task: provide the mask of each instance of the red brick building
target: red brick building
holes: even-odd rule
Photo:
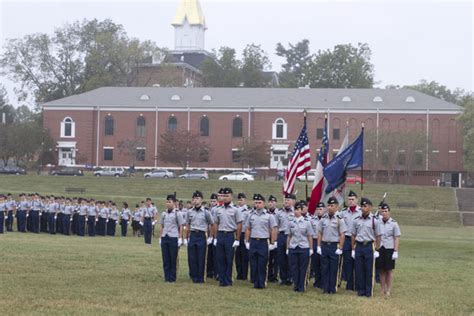
[[[459,183],[463,169],[461,128],[456,118],[463,110],[457,105],[408,89],[393,90],[373,89],[285,89],[251,88],[124,88],[106,87],[43,104],[44,124],[57,144],[58,165],[130,166],[130,157],[120,153],[116,144],[125,139],[141,139],[144,145],[139,150],[137,168],[170,167],[155,159],[159,149],[160,135],[171,129],[183,129],[201,133],[203,140],[210,144],[212,150],[208,162],[194,163],[190,167],[213,169],[228,169],[242,167],[232,160],[238,147],[245,137],[268,142],[271,147],[271,156],[267,167],[273,170],[282,168],[302,127],[303,113],[306,109],[310,144],[314,153],[321,145],[320,134],[327,112],[329,137],[331,151],[335,154],[344,138],[347,120],[351,142],[359,133],[361,124],[365,122],[366,132],[377,136],[387,131],[417,131],[426,137],[427,148],[416,153],[419,158],[413,173],[413,182],[431,184],[445,172],[453,174],[452,182]],[[366,152],[378,152],[381,156],[385,149],[368,147],[380,145],[376,142],[370,145],[366,142]],[[383,173],[384,166],[373,166],[368,158],[365,168],[368,172],[377,170]],[[412,155],[400,147],[401,156]],[[403,165],[395,167],[403,172]]]

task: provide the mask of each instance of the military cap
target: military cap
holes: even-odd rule
[[[176,196],[173,194],[168,194],[166,199],[169,200],[173,200],[171,201],[176,202]]]
[[[300,202],[299,202],[295,204],[295,209],[301,208],[302,210],[303,206]]]
[[[227,187],[225,188],[223,188],[223,190],[222,194],[232,194],[233,192],[231,188]]]
[[[300,200],[299,203],[300,204],[303,206],[307,206],[307,205],[306,201],[302,200]]]
[[[268,201],[270,201],[277,202],[277,198],[272,195],[270,195],[268,199]]]
[[[348,195],[348,197],[358,197],[356,193],[355,192],[351,190]]]
[[[286,194],[285,195],[285,199],[291,199],[296,200],[296,196],[297,195],[288,193]]]
[[[324,202],[321,202],[317,203],[316,207],[319,208],[324,208],[325,207],[325,203]]]
[[[203,198],[203,195],[201,191],[195,191],[192,196],[192,198],[196,198],[198,197]]]
[[[384,210],[390,210],[390,206],[386,203],[381,203],[380,208]]]
[[[261,194],[257,193],[256,192],[253,196],[253,200],[256,201],[265,201],[265,199]]]
[[[328,205],[335,204],[339,204],[338,200],[334,197],[330,197],[327,202]]]
[[[238,194],[237,198],[240,199],[246,199],[246,194],[244,193],[238,193]]]
[[[210,199],[217,199],[218,197],[216,193],[212,193],[210,196]]]
[[[363,197],[361,200],[361,206],[365,206],[369,205],[371,206],[373,205],[371,201],[370,200],[370,199]]]
[[[218,194],[224,194],[224,188],[220,188],[218,192]]]

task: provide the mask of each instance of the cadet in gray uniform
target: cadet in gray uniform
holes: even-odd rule
[[[5,215],[7,211],[7,207],[6,198],[3,194],[0,194],[0,234],[3,234],[4,232],[4,225]]]
[[[314,215],[310,219],[314,234],[313,235],[313,254],[311,258],[311,274],[314,278],[314,282],[313,286],[316,288],[322,288],[322,282],[321,275],[322,277],[321,266],[321,256],[317,250],[318,245],[319,223],[326,212],[326,208],[324,202],[320,202],[316,205],[316,209]]]
[[[8,214],[7,212],[6,227],[7,232],[12,232],[13,230],[13,225],[14,217],[16,209],[16,204],[17,206],[15,199],[12,198],[12,194],[8,192],[7,197],[7,201],[6,199]]]
[[[284,201],[284,207],[277,212],[276,219],[278,227],[277,248],[278,270],[279,268],[280,284],[283,285],[291,285],[292,283],[289,271],[289,265],[287,253],[287,234],[289,223],[294,217],[294,214],[293,214],[296,197],[294,194],[286,194]]]
[[[269,251],[268,270],[268,282],[278,282],[278,270],[277,251],[277,247],[275,247],[275,248]],[[275,223],[276,222],[277,214],[277,207],[276,209],[277,198],[272,195],[270,195],[268,199],[268,213],[272,215],[275,219]],[[278,236],[278,228],[276,232]]]
[[[107,225],[107,235],[110,236],[115,236],[116,230],[116,225],[120,216],[120,213],[115,203],[113,202],[112,201],[109,216],[109,221]]]
[[[354,219],[351,230],[352,238],[352,255],[355,260],[356,288],[358,295],[370,297],[373,295],[374,271],[374,260],[379,256],[378,249],[379,249],[381,240],[381,230],[380,223],[371,212],[372,208],[372,202],[366,198],[362,198],[361,201],[362,211],[362,215]],[[374,242],[376,243],[375,248],[376,250],[374,250]]]
[[[276,248],[277,226],[274,216],[265,210],[265,198],[259,194],[254,194],[253,198],[254,202],[254,209],[247,217],[245,225],[246,229],[245,236],[245,246],[249,251],[249,255],[251,271],[251,279],[254,284],[254,288],[264,289],[266,285],[267,273],[267,269],[269,250],[272,250]],[[270,248],[268,244],[270,241]]]
[[[382,232],[380,252],[380,256],[376,260],[376,265],[379,270],[380,268],[381,278],[380,277],[381,285],[381,292],[382,296],[390,296],[393,282],[393,270],[395,267],[395,262],[398,258],[399,245],[399,241],[401,233],[398,223],[390,216],[390,208],[388,204],[382,203],[380,207],[381,227]]]
[[[239,241],[239,245],[235,251],[235,260],[237,275],[236,280],[248,280],[249,260],[249,253],[244,243],[246,227],[245,228],[247,218],[251,212],[248,207],[246,203],[246,197],[245,193],[238,193],[238,202],[237,206],[242,215],[242,231],[240,235]]]
[[[129,208],[128,203],[124,202],[123,203],[123,207],[120,215],[121,221],[120,223],[121,227],[121,233],[122,237],[124,237],[128,234],[127,233],[128,222],[131,220],[132,216],[131,210]]]

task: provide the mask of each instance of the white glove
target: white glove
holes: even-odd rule
[[[161,245],[161,237],[159,240],[159,245]]]
[[[250,248],[250,243],[249,242],[245,242],[245,246],[248,251]]]
[[[289,255],[289,249],[286,250],[286,255]]]
[[[309,249],[309,256],[312,256],[314,253],[313,249]]]
[[[183,241],[183,245],[186,246],[188,245],[188,240],[186,237]]]
[[[216,237],[213,241],[213,245],[216,246],[217,246],[217,239]]]
[[[73,220],[73,218],[70,218],[71,223]]]
[[[342,250],[338,248],[337,250],[336,248],[335,254],[338,255],[342,255],[343,251]]]
[[[54,218],[54,220],[57,220],[57,215],[55,215]]]
[[[379,256],[379,252],[378,251],[374,251],[374,259],[378,258]]]
[[[98,218],[96,218],[95,221],[98,222]]]
[[[178,238],[178,247],[180,247],[183,243],[183,239],[182,238]]]
[[[351,252],[351,256],[354,260],[355,258],[355,250],[352,250]]]
[[[144,223],[140,221],[139,223],[142,227],[144,224]]]
[[[207,240],[207,245],[211,245],[213,242],[213,238],[212,237],[208,237]]]
[[[317,254],[322,255],[322,251],[320,246],[317,246]]]
[[[240,241],[239,240],[235,240],[232,247],[235,248],[240,246]]]
[[[398,259],[398,251],[394,251],[392,255],[392,260],[394,260]]]
[[[109,219],[106,219],[106,223],[110,222],[109,221]]]
[[[153,227],[157,222],[158,221],[153,221],[152,224]]]

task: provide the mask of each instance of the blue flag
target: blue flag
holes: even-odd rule
[[[327,164],[324,170],[324,176],[327,181],[327,186],[325,192],[329,193],[335,189],[340,185],[346,181],[347,170],[351,170],[363,166],[363,157],[364,151],[363,146],[364,130],[363,127],[361,133],[357,139],[342,152]]]

